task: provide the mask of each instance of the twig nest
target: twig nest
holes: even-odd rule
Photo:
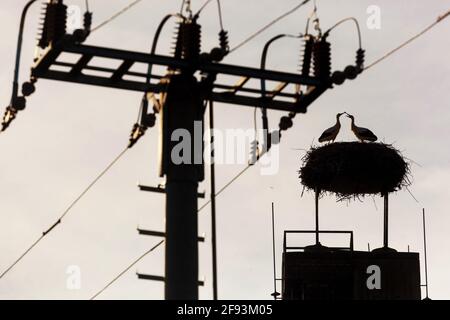
[[[311,148],[303,159],[303,165],[299,172],[302,184],[308,189],[334,193],[340,198],[356,197],[371,194],[381,194],[394,192],[410,184],[408,177],[409,166],[399,151],[390,145],[379,143],[339,142]]]

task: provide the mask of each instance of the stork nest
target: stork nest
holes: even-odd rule
[[[336,194],[338,198],[345,199],[373,194],[383,194],[397,191],[410,185],[409,172],[409,165],[399,151],[392,146],[382,143],[340,142],[317,147],[312,147],[302,159],[303,165],[299,172],[301,181],[306,189],[317,191],[321,193],[328,192]]]

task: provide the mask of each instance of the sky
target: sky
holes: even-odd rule
[[[450,150],[448,146],[450,115],[450,75],[448,30],[450,21],[446,20],[419,39],[358,77],[326,92],[310,106],[307,114],[299,114],[294,121],[294,127],[284,134],[280,148],[280,169],[276,175],[263,176],[258,164],[217,198],[218,270],[219,299],[269,299],[273,291],[271,237],[271,202],[275,203],[276,218],[277,274],[281,272],[282,232],[287,229],[314,229],[314,198],[312,193],[303,194],[298,174],[304,150],[316,143],[320,133],[334,123],[336,113],[346,111],[354,115],[357,123],[374,131],[382,141],[394,144],[411,162],[413,183],[410,189],[417,201],[404,189],[390,197],[390,246],[400,251],[420,252],[423,278],[422,207],[427,209],[428,260],[430,297],[434,299],[450,299],[450,218],[447,207],[450,191]],[[131,92],[43,80],[38,80],[36,93],[28,99],[27,108],[0,138],[0,271],[5,269],[60,216],[62,212],[93,178],[124,148],[138,111],[141,94]],[[157,243],[158,239],[137,235],[137,227],[162,231],[164,226],[164,196],[157,194],[139,192],[136,184],[156,185],[161,182],[157,168],[158,131],[154,127],[73,209],[56,229],[0,281],[0,299],[88,299],[144,252]],[[367,63],[373,61],[432,23],[441,14],[450,8],[450,1],[318,0],[317,4],[321,27],[326,29],[342,18],[355,16],[360,22]],[[179,10],[181,1],[145,0],[119,18],[93,34],[86,43],[148,53],[156,26],[165,14]],[[334,196],[321,199],[321,229],[354,230],[356,250],[365,250],[382,246],[382,198],[369,196],[362,201],[337,202]],[[222,0],[225,29],[229,31],[231,47],[300,1]],[[164,284],[136,279],[136,272],[164,275],[164,251],[162,246],[146,257],[97,298],[102,299],[163,299]],[[26,0],[6,0],[0,2],[0,26],[3,31],[0,49],[0,100],[6,108],[9,101],[19,17]],[[229,64],[257,67],[264,43],[277,33],[301,33],[313,5],[308,5],[264,33],[225,59]],[[358,43],[353,25],[345,24],[330,35],[333,51],[333,70],[340,69],[353,62]],[[210,214],[209,207],[199,214],[199,233],[205,234],[207,242],[200,244],[200,277],[206,281],[200,292],[200,299],[212,299],[211,273]],[[301,44],[293,39],[279,42],[271,51],[267,68],[297,73]],[[216,127],[222,129],[253,128],[253,109],[216,103]],[[28,78],[33,57],[40,5],[35,5],[30,12],[26,27],[22,61],[21,82]],[[206,51],[216,45],[219,28],[216,6],[211,3],[199,18],[203,28],[203,45]],[[90,0],[95,26],[130,2],[125,0]],[[217,165],[217,188],[221,187],[242,169],[243,165]],[[374,5],[380,8],[380,29],[367,28],[368,7]],[[81,288],[68,288],[71,265],[81,271]],[[171,27],[164,31],[159,48],[159,54],[170,54]],[[348,119],[344,119],[339,141],[352,141]],[[275,129],[283,113],[270,111],[270,126]],[[209,193],[209,174],[199,188]],[[83,6],[84,1],[71,0],[64,3]],[[199,8],[203,1],[192,0],[194,8]],[[313,239],[302,239],[306,245]]]

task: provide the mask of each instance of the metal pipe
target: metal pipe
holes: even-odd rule
[[[211,149],[211,162],[210,166],[211,184],[211,230],[212,252],[212,264],[213,286],[213,301],[218,299],[217,270],[217,249],[216,226],[216,200],[215,177],[214,142],[214,138],[213,134],[214,126],[214,111],[213,102],[212,99],[209,103],[209,119],[211,139],[210,143]]]
[[[427,254],[426,235],[426,226],[425,215],[425,211],[424,207],[422,211],[423,215],[423,232],[424,246],[424,250],[425,276],[425,281],[426,295],[426,299],[430,298],[429,297],[428,290],[428,277],[427,258]]]
[[[276,273],[276,261],[275,242],[275,225],[274,208],[274,204],[272,201],[272,239],[273,267],[274,287],[274,292],[273,294],[274,300],[277,300],[277,287],[276,280],[277,282]]]
[[[384,239],[384,248],[388,248],[388,193],[385,193],[384,196],[384,233],[383,231]]]
[[[319,189],[316,188],[315,193],[315,227],[316,241],[316,245],[318,245],[320,244],[319,233],[319,192],[320,194]]]

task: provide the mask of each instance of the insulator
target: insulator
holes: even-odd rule
[[[250,147],[250,156],[249,163],[250,165],[254,165],[259,159],[260,155],[259,146],[259,142],[256,140],[255,140],[251,142]]]
[[[146,128],[150,128],[155,126],[156,122],[156,115],[152,113],[151,113],[144,116],[142,125],[146,127]]]
[[[4,131],[8,128],[12,121],[16,118],[17,112],[17,110],[12,107],[7,107],[7,108],[3,116],[1,124],[1,128],[0,131]]]
[[[182,54],[182,36],[181,29],[183,25],[183,23],[177,23],[174,40],[173,47],[173,51],[172,53],[174,58],[179,59],[181,58]]]
[[[93,18],[92,12],[85,12],[84,15],[83,26],[85,31],[89,32],[91,31],[92,21],[92,16]]]
[[[343,84],[346,78],[344,72],[340,71],[336,71],[332,73],[331,79],[334,85],[335,84],[339,85]]]
[[[25,109],[26,107],[26,101],[25,97],[21,96],[17,97],[12,101],[11,107],[16,110],[19,111],[21,111]]]
[[[221,48],[217,48],[217,46],[215,49],[214,47],[208,55],[209,59],[214,62],[216,62],[220,61],[224,58],[225,54],[223,53],[225,53]],[[202,58],[202,55],[201,56]]]
[[[225,52],[228,53],[230,49],[229,44],[229,39],[228,32],[224,30],[221,30],[219,33],[219,39],[220,47],[224,53]]]
[[[58,1],[56,2],[51,2],[46,5],[45,12],[45,19],[43,25],[42,33],[38,44],[41,48],[45,48],[51,43],[60,40],[66,33],[67,10],[67,6],[62,3],[62,1]]]
[[[173,49],[173,56],[176,58],[180,59],[180,58],[188,60],[198,60],[200,56],[201,46],[201,26],[194,21],[187,22],[182,22],[178,24],[177,28],[175,41]]]
[[[293,122],[291,118],[286,116],[285,116],[280,119],[279,127],[280,131],[285,131],[292,127],[293,126]]]
[[[331,74],[331,47],[330,43],[326,41],[323,37],[321,40],[315,41],[313,47],[314,69],[314,76],[319,78],[325,80],[329,79]]]
[[[311,36],[306,36],[304,41],[303,54],[301,64],[301,74],[304,76],[309,76],[310,74],[311,65],[314,40]]]
[[[29,96],[35,92],[35,85],[31,82],[24,82],[22,86],[22,93],[25,97]]]
[[[190,21],[182,24],[181,32],[182,38],[182,55],[183,59],[190,60],[195,60],[199,58],[201,50],[201,26],[194,21]]]
[[[364,50],[360,48],[360,49],[357,50],[356,57],[356,66],[360,72],[362,71],[364,67],[365,57],[365,50]]]
[[[357,77],[359,72],[358,71],[357,67],[353,66],[347,66],[344,70],[345,77],[348,79],[352,80],[356,78]]]
[[[145,133],[147,129],[145,126],[140,125],[136,123],[133,127],[130,135],[129,140],[128,148],[132,148],[139,140]]]

